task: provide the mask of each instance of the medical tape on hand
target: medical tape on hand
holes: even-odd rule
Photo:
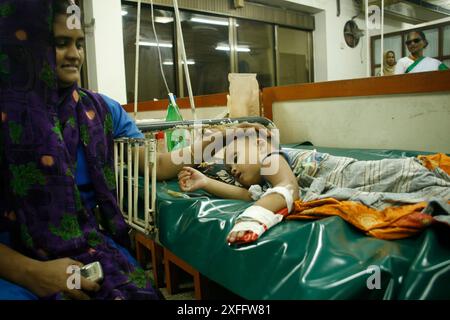
[[[263,225],[263,231],[268,229],[282,221],[283,217],[282,215],[273,213],[273,212],[260,206],[251,206],[244,211],[236,220],[236,227],[242,223],[247,222],[256,222]],[[248,230],[250,229],[245,229]],[[232,230],[235,231],[237,230]],[[255,230],[250,230],[253,231]]]
[[[259,236],[266,231],[266,228],[261,224],[256,221],[248,220],[250,221],[237,221],[235,226],[234,226],[230,232],[250,231],[258,235]]]
[[[276,186],[278,187],[270,188],[260,197],[263,198],[271,194],[277,193],[284,197],[288,210],[290,214],[293,208],[293,191],[286,187],[282,186]]]

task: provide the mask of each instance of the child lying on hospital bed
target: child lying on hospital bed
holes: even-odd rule
[[[158,179],[163,180],[177,176],[181,190],[189,193],[201,188],[218,197],[256,202],[239,216],[227,239],[229,243],[250,243],[255,241],[267,230],[282,221],[285,215],[293,211],[294,203],[301,196],[302,201],[309,201],[328,198],[344,200],[358,201],[370,207],[381,210],[394,204],[409,204],[436,199],[446,201],[450,200],[450,176],[440,169],[431,171],[426,168],[415,158],[387,159],[374,161],[360,161],[351,158],[337,157],[308,150],[300,150],[280,151],[275,139],[256,124],[256,130],[242,132],[234,131],[232,140],[225,144],[225,160],[236,180],[242,187],[228,184],[208,177],[185,162],[176,166],[173,162],[173,153],[158,154]],[[180,157],[191,159],[195,146],[174,152]],[[226,140],[223,131],[213,137]],[[201,142],[203,151],[208,145],[209,141],[206,139]],[[252,127],[244,124],[240,129]]]

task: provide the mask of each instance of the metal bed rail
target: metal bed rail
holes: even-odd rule
[[[147,124],[141,124],[137,126],[144,134],[146,138],[124,138],[116,139],[114,143],[114,159],[116,186],[118,203],[125,220],[129,226],[147,235],[151,234],[157,237],[158,229],[155,222],[156,216],[156,201],[157,141],[155,137],[156,132],[181,128],[189,129],[193,133],[196,129],[224,125],[231,125],[245,122],[261,124],[269,128],[275,127],[272,121],[261,117],[246,117],[242,118],[210,119],[203,120],[191,121],[156,122]],[[140,163],[143,160],[145,164],[143,175],[144,217],[139,217],[139,179],[141,175],[139,171]],[[140,149],[143,149],[144,155],[143,159],[139,158]],[[127,204],[125,209],[125,199]]]
[[[129,138],[124,138],[116,139],[114,145],[114,159],[116,186],[118,203],[126,222],[132,227],[146,234],[155,232],[155,218],[156,198],[156,172],[157,168],[156,141],[153,137],[141,139]],[[144,206],[144,215],[143,219],[139,217],[139,170],[140,156],[139,158],[140,149],[143,149],[144,155],[144,163],[149,164],[144,166],[143,178]],[[124,205],[125,189],[127,198],[127,213],[124,209]],[[125,175],[125,168],[127,174]],[[151,182],[151,189],[149,188]]]
[[[141,123],[137,125],[140,130],[144,133],[156,131],[161,131],[171,129],[178,127],[187,127],[202,126],[229,125],[246,122],[251,123],[258,123],[263,125],[267,127],[275,127],[274,123],[270,120],[266,118],[262,117],[242,117],[238,118],[234,118],[212,119],[190,120],[182,121],[172,121],[168,122],[164,121],[147,123]]]

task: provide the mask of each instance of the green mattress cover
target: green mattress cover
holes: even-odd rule
[[[159,229],[159,239],[163,246],[191,265],[207,277],[246,299],[450,299],[450,229],[436,227],[430,228],[417,237],[393,241],[382,240],[367,236],[337,216],[315,221],[284,221],[266,232],[256,243],[244,246],[231,246],[226,243],[226,237],[238,215],[244,211],[251,203],[233,200],[213,199],[205,197],[188,199],[174,198],[167,193],[166,188],[178,191],[177,181],[171,181],[166,184],[158,183],[157,222]],[[414,156],[423,152],[380,150],[353,150],[317,148],[318,151],[357,158],[361,160]],[[370,265],[379,268],[380,289],[369,289],[367,283],[375,285],[377,272]],[[313,148],[300,146],[305,149]]]

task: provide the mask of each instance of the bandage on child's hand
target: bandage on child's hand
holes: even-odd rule
[[[257,234],[252,231],[240,231],[238,232],[230,232],[227,238],[227,242],[231,244],[241,244],[250,243],[256,241],[259,237]]]
[[[274,213],[264,208],[257,206],[253,206],[246,209],[243,214],[239,216],[234,226],[227,237],[227,242],[231,244],[248,244],[256,241],[268,229],[282,221],[282,220],[288,213],[288,209],[286,208]]]

